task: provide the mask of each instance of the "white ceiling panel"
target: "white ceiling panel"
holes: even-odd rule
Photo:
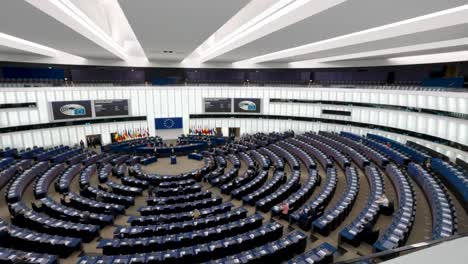
[[[452,52],[468,51],[468,21],[468,0],[325,0],[318,2],[309,0],[127,0],[1,0],[0,5],[0,32],[16,38],[15,42],[0,38],[0,61],[64,64],[145,67],[230,68],[313,68],[396,65],[412,64],[412,57],[401,60],[386,60],[390,58]],[[79,30],[67,19],[71,17],[61,16],[46,8],[48,4],[68,1],[74,4],[85,16],[125,51],[126,56],[118,56],[99,38],[103,34],[89,34],[85,26]],[[430,59],[416,58],[415,62],[419,61],[435,63],[457,61],[457,57],[453,53],[450,57],[433,55]],[[17,46],[21,39],[32,42]],[[436,15],[426,15],[440,12]]]
[[[248,0],[198,0],[194,1],[180,0],[172,0],[168,1],[162,0],[118,0],[144,50],[148,59],[155,61],[158,60],[182,60],[249,2]],[[164,53],[165,50],[173,53]]]
[[[468,0],[394,0],[390,1],[382,0],[350,0],[295,24],[246,45],[223,55],[215,59],[221,61],[238,61],[261,55],[311,43],[347,34],[364,30],[435,12],[467,4]]]
[[[454,39],[468,37],[468,25],[466,24],[461,25],[435,30],[397,37],[383,40],[375,41],[339,48],[298,56],[290,57],[284,60],[278,60],[275,62],[283,62],[298,61],[316,59],[355,53],[366,51],[371,51],[376,50],[393,48],[419,44],[436,42],[441,41]]]
[[[4,46],[0,46],[0,55],[1,57],[12,56],[20,56],[27,55],[41,57],[46,57],[41,55],[36,54],[13,48]]]
[[[2,0],[0,3],[0,32],[5,33],[20,38],[63,51],[82,57],[93,58],[101,58],[106,59],[116,57],[99,46],[49,16],[23,0]]]

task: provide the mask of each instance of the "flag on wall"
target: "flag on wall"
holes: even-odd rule
[[[182,129],[183,127],[183,121],[182,117],[170,117],[168,118],[155,118],[155,127],[157,130],[164,129]]]

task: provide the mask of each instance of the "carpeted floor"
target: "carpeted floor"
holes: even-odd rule
[[[323,242],[327,242],[338,247],[338,251],[335,255],[335,261],[341,261],[372,253],[372,247],[364,243],[357,248],[338,241],[338,232],[347,225],[357,216],[364,206],[369,192],[369,186],[363,171],[358,169],[360,177],[360,190],[355,204],[344,222],[328,236],[324,237],[314,232],[303,231],[310,235],[307,244],[307,250],[314,247]],[[127,225],[127,220],[130,215],[138,215],[137,209],[141,206],[146,204],[145,199],[147,192],[145,191],[142,196],[136,197],[135,205],[128,208],[125,215],[118,216],[112,226],[108,226],[102,229],[99,237],[89,243],[84,243],[82,250],[65,259],[61,259],[61,263],[75,263],[81,254],[100,254],[101,250],[96,248],[101,238],[112,238],[115,226]],[[414,182],[417,199],[417,212],[413,229],[410,234],[408,241],[409,244],[421,242],[430,238],[432,219],[428,203],[419,187]],[[203,161],[190,160],[185,156],[177,157],[177,165],[171,165],[169,158],[160,158],[157,162],[143,168],[145,172],[150,173],[176,175],[205,166]],[[224,201],[231,201],[236,207],[245,206],[251,215],[256,211],[254,206],[244,205],[240,200],[234,200],[229,196],[222,194],[218,189],[206,183],[202,183],[203,189],[208,189],[213,192],[214,196],[221,196]],[[336,192],[327,208],[331,207],[340,197],[346,185],[345,173],[338,167],[338,180]],[[458,213],[459,227],[459,232],[467,232],[467,216],[458,201],[453,200]],[[387,176],[383,172],[386,191],[389,198],[394,201],[397,207],[395,189]],[[380,216],[375,226],[377,230],[383,230],[391,223],[391,216]],[[0,199],[0,217],[8,221],[9,213],[4,199]],[[322,179],[322,185],[316,188],[310,199],[314,199],[321,189],[326,176],[322,167],[318,168],[319,175]],[[295,225],[289,225],[287,221],[274,217],[274,219],[285,226],[285,234],[295,229],[300,229]],[[34,201],[31,184],[23,196],[28,206]],[[56,193],[52,185],[48,194],[59,202],[61,195]],[[71,187],[72,191],[79,192],[78,177],[75,177]],[[307,170],[301,169],[301,183],[307,176]],[[264,216],[266,222],[271,219],[271,214],[259,212]],[[93,175],[91,181],[94,185],[98,183],[97,175]],[[246,164],[242,161],[240,174],[246,170]],[[120,179],[111,176],[110,180],[120,183]],[[286,167],[287,174],[291,175],[290,168]],[[4,190],[1,190],[0,196],[4,198]],[[228,170],[233,166],[228,162]],[[272,173],[270,170],[270,178]]]

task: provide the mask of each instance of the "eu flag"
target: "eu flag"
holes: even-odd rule
[[[155,118],[155,126],[156,130],[165,129],[182,129],[183,127],[183,119],[180,117],[169,117],[167,118]]]

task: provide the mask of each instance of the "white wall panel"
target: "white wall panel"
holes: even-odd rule
[[[62,132],[58,129],[42,130],[35,131],[30,135],[33,143],[40,145],[60,144],[66,141],[73,143],[82,138],[88,133],[102,133],[104,141],[110,141],[109,133],[133,127],[150,128],[150,133],[154,134],[154,117],[182,116],[185,134],[193,123],[189,119],[189,115],[203,113],[203,97],[247,97],[262,98],[263,114],[276,115],[286,115],[310,117],[320,117],[324,105],[276,103],[269,103],[269,98],[349,101],[354,102],[375,103],[434,109],[468,114],[468,94],[464,93],[391,90],[378,90],[327,88],[244,87],[185,86],[183,87],[59,87],[49,88],[45,87],[27,88],[0,88],[0,103],[37,102],[37,109],[14,109],[10,111],[0,111],[0,127],[5,127],[49,122],[49,102],[62,100],[129,99],[131,116],[145,115],[149,120],[145,122],[91,125],[90,130],[82,126],[66,129]],[[352,110],[352,117],[336,117],[336,119],[344,119],[364,123],[368,123],[410,130],[452,140],[468,146],[468,124],[466,120],[418,113],[393,110],[342,106],[344,107],[326,106],[330,109]],[[236,120],[220,121],[216,119],[209,123],[210,127],[222,127],[224,131],[228,127],[241,127],[241,132],[270,131],[290,129],[301,130],[308,128],[330,127],[330,124],[296,123],[291,128],[282,120],[241,121]],[[25,140],[23,136],[13,136],[7,133],[0,135],[0,146],[18,146],[29,145],[31,140]],[[326,118],[335,118],[328,114]]]

